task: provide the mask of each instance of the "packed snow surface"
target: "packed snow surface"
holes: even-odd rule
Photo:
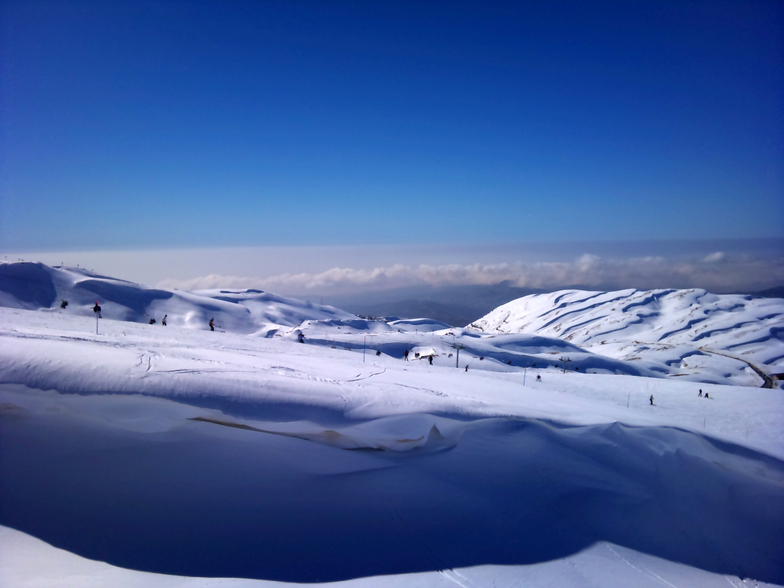
[[[433,321],[366,321],[331,308],[250,291],[171,292],[168,298],[131,283],[32,264],[15,264],[3,272],[0,329],[0,586],[41,586],[268,586],[294,582],[336,582],[345,586],[743,586],[784,585],[784,404],[782,390],[688,381],[629,361],[605,357],[554,337],[537,334],[496,335],[448,328]],[[102,320],[92,313],[95,280],[103,283]],[[169,325],[149,324],[149,315],[169,314]],[[584,368],[563,373],[564,357]],[[206,323],[213,315],[221,328],[211,333]]]

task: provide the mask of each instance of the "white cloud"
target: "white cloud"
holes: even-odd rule
[[[720,262],[724,260],[726,256],[723,252],[715,252],[706,256],[702,261],[708,263],[713,263]]]
[[[268,277],[249,277],[212,275],[186,280],[165,280],[157,285],[163,288],[196,289],[219,288],[235,289],[256,288],[284,294],[312,294],[333,295],[416,286],[487,285],[508,281],[519,287],[553,289],[575,286],[603,289],[636,288],[640,289],[698,287],[718,292],[757,290],[784,283],[784,259],[757,260],[741,256],[732,259],[721,252],[695,261],[672,261],[659,256],[621,259],[604,258],[591,254],[585,254],[570,262],[478,264],[409,265],[398,264],[370,269],[334,268],[318,273],[281,274]]]
[[[578,285],[596,289],[699,287],[716,292],[741,292],[761,290],[784,285],[784,239],[759,241],[661,242],[575,243],[449,244],[277,247],[183,250],[64,252],[9,254],[10,258],[93,268],[99,273],[159,287],[187,289],[220,288],[238,289],[257,288],[282,294],[327,295],[385,290],[402,287],[489,284],[507,281],[522,287],[556,289]]]

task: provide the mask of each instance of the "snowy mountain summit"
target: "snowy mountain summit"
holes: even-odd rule
[[[728,378],[737,383],[747,385],[772,384],[767,375],[784,372],[784,300],[738,295],[715,295],[699,289],[639,291],[631,289],[612,292],[569,290],[527,296],[501,306],[470,325],[481,332],[497,334],[528,333],[561,338],[595,353],[626,361],[640,361],[653,369],[675,369],[674,375],[690,376],[713,372],[717,381]]]

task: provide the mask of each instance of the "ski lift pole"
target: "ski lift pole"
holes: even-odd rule
[[[450,346],[457,350],[456,351],[456,368],[460,367],[459,366],[459,353],[461,349],[465,349],[465,346],[461,344],[456,344],[454,343]]]

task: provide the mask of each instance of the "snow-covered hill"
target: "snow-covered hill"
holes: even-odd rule
[[[677,377],[696,382],[753,386],[772,385],[766,375],[784,371],[784,300],[710,294],[700,290],[595,292],[571,291],[528,296],[500,307],[465,330],[425,318],[388,321],[363,319],[338,309],[255,290],[169,291],[149,288],[123,280],[96,275],[79,268],[53,268],[37,263],[0,263],[0,307],[41,310],[65,316],[94,317],[93,306],[99,300],[104,318],[147,324],[154,318],[158,326],[165,315],[168,325],[206,331],[212,317],[218,330],[255,336],[297,338],[301,332],[309,344],[375,352],[400,357],[409,349],[412,359],[432,357],[441,364],[457,363],[458,347],[462,354],[462,367],[499,371],[531,368],[660,377]],[[69,301],[65,310],[59,306],[62,300]]]
[[[545,294],[530,295],[501,306],[470,326],[476,330],[494,334],[525,333],[560,338],[599,354],[627,361],[641,361],[650,368],[665,367],[673,375],[699,380],[728,381],[748,385],[759,385],[764,381],[748,363],[767,374],[784,372],[784,300],[737,295],[715,295],[702,290],[670,290],[599,292],[569,290]]]
[[[644,365],[594,354],[562,339],[527,333],[499,335],[454,329],[432,320],[368,321],[331,309],[254,292],[163,293],[118,280],[36,265],[1,273],[5,307],[0,307],[0,586],[203,586],[282,587],[295,583],[338,582],[341,588],[552,585],[567,588],[588,586],[691,587],[784,585],[784,398],[779,390],[702,383],[700,387]],[[151,304],[169,302],[170,326],[148,325]],[[107,316],[97,324],[91,309],[98,282]],[[187,320],[188,312],[215,317],[224,328],[210,333],[205,321]]]
[[[78,268],[53,268],[37,263],[0,264],[0,305],[12,308],[41,310],[62,317],[94,317],[93,305],[100,300],[103,318],[144,324],[159,329],[161,320],[166,315],[168,325],[207,331],[209,320],[214,317],[217,331],[265,337],[284,337],[296,341],[302,332],[308,344],[384,353],[400,359],[408,349],[412,360],[433,356],[438,363],[456,365],[457,347],[462,349],[462,368],[508,371],[526,367],[555,370],[563,367],[562,358],[570,361],[570,368],[584,371],[660,377],[668,373],[666,368],[642,366],[591,353],[561,339],[526,335],[516,335],[504,337],[481,336],[426,318],[385,321],[363,319],[337,309],[255,290],[208,290],[193,292],[152,289],[126,281],[93,274]],[[69,301],[65,310],[59,306],[62,300]],[[151,318],[156,318],[156,325],[148,325]]]
[[[238,333],[252,333],[268,336],[285,327],[295,327],[305,320],[354,319],[355,316],[335,308],[278,296],[258,290],[209,290],[193,292],[152,289],[124,280],[97,275],[81,268],[54,268],[38,263],[0,263],[0,306],[33,310],[44,309],[59,309],[62,300],[69,302],[65,310],[68,315],[93,316],[93,306],[100,301],[103,316],[109,319],[145,323],[154,318],[158,324],[166,315],[168,325],[207,330],[210,319],[214,317],[217,328]]]

